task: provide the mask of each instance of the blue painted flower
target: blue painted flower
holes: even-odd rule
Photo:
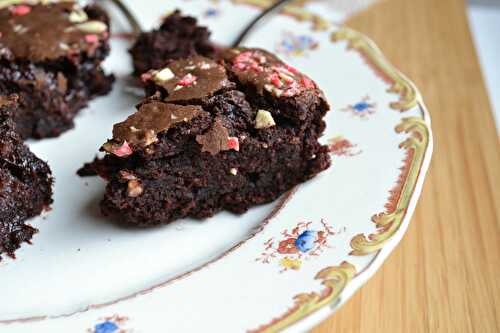
[[[210,8],[206,10],[204,14],[207,17],[214,17],[218,16],[220,12],[219,11],[218,9],[214,8]]]
[[[352,105],[349,105],[345,108],[341,110],[343,111],[350,112],[357,117],[362,118],[364,118],[376,112],[376,104],[372,102],[369,96],[365,96],[363,99],[356,103]]]
[[[94,333],[111,333],[115,332],[120,329],[119,328],[114,322],[109,321],[105,321],[101,323],[96,325],[95,324]]]
[[[282,47],[286,50],[290,52],[293,52],[295,49],[295,45],[291,42],[287,40],[283,40],[281,46],[282,44]]]
[[[297,43],[303,47],[304,49],[308,48],[309,49],[313,49],[317,47],[318,45],[318,44],[314,39],[309,36],[305,35],[302,35],[298,37]]]
[[[307,51],[316,49],[319,45],[319,43],[309,36],[305,35],[296,35],[290,32],[285,32],[283,37],[281,41],[277,44],[276,48],[277,52],[282,53],[289,56],[293,55],[296,56],[301,56],[305,55]]]
[[[310,230],[306,230],[300,234],[295,242],[295,245],[299,250],[300,251],[305,253],[309,251],[314,247],[314,243],[316,239],[316,232]]]
[[[372,105],[364,101],[357,103],[352,107],[357,111],[360,112],[362,112],[371,107],[372,107]]]

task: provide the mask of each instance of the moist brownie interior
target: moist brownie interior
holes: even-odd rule
[[[112,139],[101,147],[107,153],[103,160],[96,160],[92,165],[96,172],[108,181],[101,209],[104,214],[116,216],[125,223],[141,226],[149,226],[166,223],[182,217],[207,218],[221,210],[242,213],[252,206],[270,202],[296,185],[309,179],[330,166],[330,160],[327,147],[319,144],[318,139],[326,127],[323,118],[329,107],[322,92],[311,79],[264,50],[240,48],[226,51],[219,62],[200,56],[175,61],[163,69],[150,71],[143,76],[148,96],[138,106],[138,111],[125,121],[114,126]]]

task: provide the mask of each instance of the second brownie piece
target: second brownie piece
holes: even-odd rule
[[[213,56],[215,52],[215,48],[209,39],[210,33],[206,27],[198,26],[195,18],[188,16],[184,16],[177,10],[165,18],[159,28],[149,32],[142,33],[137,39],[130,51],[133,59],[134,75],[139,76],[149,70],[161,68],[165,66],[171,61],[196,55],[201,55],[209,57]]]
[[[82,8],[74,1],[2,1],[0,5],[0,94],[7,95],[14,93],[20,96],[20,108],[13,118],[19,132],[23,138],[31,137],[40,138],[57,136],[73,126],[73,119],[79,110],[85,106],[89,100],[98,95],[106,94],[110,90],[113,78],[104,73],[100,65],[109,52],[109,38],[107,16],[97,7]]]

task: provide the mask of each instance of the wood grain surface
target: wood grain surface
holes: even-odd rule
[[[500,143],[469,29],[463,0],[384,0],[350,20],[347,25],[363,32],[374,39],[392,63],[415,82],[421,91],[431,114],[435,145],[433,158],[424,189],[408,231],[398,247],[390,256],[378,273],[345,305],[332,317],[314,329],[312,333],[360,332],[500,332]]]

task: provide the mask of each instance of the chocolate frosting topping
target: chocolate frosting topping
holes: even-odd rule
[[[51,2],[44,4],[33,1],[2,7],[0,3],[0,56],[9,60],[22,59],[38,62],[55,59],[72,54],[77,54],[82,51],[91,55],[99,44],[100,40],[108,38],[107,27],[102,21],[89,21],[85,12],[75,3],[71,1],[57,2]]]
[[[202,147],[202,152],[208,152],[213,155],[217,154],[221,151],[229,150],[230,148],[228,142],[228,129],[223,126],[220,118],[216,118],[216,119],[212,126],[205,134],[196,136],[196,140]]]
[[[157,134],[166,131],[177,123],[190,121],[193,118],[205,113],[200,106],[187,106],[177,105],[156,101],[152,101],[140,106],[139,111],[128,117],[126,121],[114,125],[113,130],[113,137],[114,141],[125,142],[125,141],[134,146],[145,147],[157,141]]]
[[[237,48],[226,50],[221,56],[229,63],[229,70],[233,72],[241,83],[245,85],[253,85],[256,89],[258,93],[262,94],[265,90],[277,97],[293,97],[307,90],[313,90],[317,89],[316,84],[309,78],[294,68],[284,63],[276,56],[264,50],[256,48]]]
[[[0,96],[0,108],[9,104],[10,104],[10,103],[9,99],[3,96]]]
[[[12,94],[14,95],[4,96],[0,95],[0,108],[10,105],[18,101],[18,95]]]
[[[224,67],[209,59],[201,56],[194,56],[187,59],[180,60],[173,62],[170,66],[163,69],[146,73],[146,79],[150,80],[167,91],[168,95],[164,100],[168,102],[184,101],[188,100],[199,99],[210,96],[220,90],[231,85]]]

